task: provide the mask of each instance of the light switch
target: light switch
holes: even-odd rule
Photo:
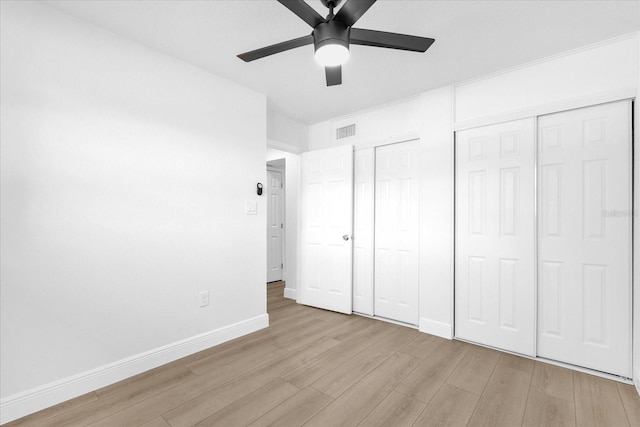
[[[245,201],[245,214],[248,215],[257,215],[257,202],[253,201]]]

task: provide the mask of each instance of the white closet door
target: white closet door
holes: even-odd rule
[[[301,160],[301,264],[300,303],[308,305],[345,313],[352,313],[352,245],[353,205],[353,150],[351,146],[340,147],[302,153]]]
[[[502,349],[528,355],[535,355],[535,285],[534,174],[535,126],[533,118],[456,132],[456,237],[455,300],[455,333],[457,337]]]
[[[268,213],[267,218],[268,222],[267,227],[267,282],[282,280],[283,276],[283,236],[284,232],[283,203],[282,172],[269,170],[267,172],[267,197]]]
[[[375,300],[374,311],[375,315],[411,324],[418,325],[418,293],[419,203],[419,173],[418,169],[419,157],[417,140],[376,148],[375,231],[375,282],[374,286]]]
[[[539,118],[539,167],[538,171],[539,205],[539,264],[538,354],[544,357],[627,377],[631,377],[631,175],[631,147],[630,102],[624,101],[544,116]]]
[[[353,311],[364,314],[373,315],[374,259],[374,251],[373,247],[374,233],[374,168],[375,148],[354,151],[354,236],[353,243],[354,249],[353,266]]]

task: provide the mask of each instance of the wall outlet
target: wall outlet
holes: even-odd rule
[[[201,293],[200,291],[199,297],[200,307],[204,307],[209,305],[209,292],[207,291],[202,291]]]

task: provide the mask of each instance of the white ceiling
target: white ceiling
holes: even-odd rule
[[[310,124],[417,94],[425,91],[487,74],[613,37],[640,30],[640,1],[558,1],[509,0],[485,1],[378,0],[354,27],[411,34],[435,38],[436,42],[425,54],[352,45],[350,61],[343,66],[343,85],[326,88],[324,70],[313,60],[313,46],[306,46],[249,63],[241,61],[236,54],[311,33],[310,27],[275,0],[145,0],[141,1],[85,0],[47,0],[47,4],[267,95],[269,107],[293,119]],[[306,0],[323,16],[328,13],[319,0]]]

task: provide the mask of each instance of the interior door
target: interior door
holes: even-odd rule
[[[535,253],[534,202],[535,198],[534,181],[535,123],[533,118],[456,132],[456,199],[455,316],[455,333],[457,337],[502,349],[533,356],[535,352]]]
[[[538,338],[538,354],[544,357],[631,378],[631,222],[632,218],[631,191],[631,108],[629,100],[539,117],[538,216],[539,241],[538,274],[539,279]]]
[[[375,163],[375,248],[374,315],[415,325],[418,325],[419,254],[419,157],[417,140],[376,148]]]
[[[283,203],[283,186],[282,173],[274,170],[267,170],[267,203],[268,207],[267,222],[267,240],[268,244],[267,251],[267,282],[280,281],[283,277],[283,236],[284,232]]]
[[[301,275],[299,303],[344,313],[352,313],[352,246],[353,206],[353,149],[350,145],[335,148],[306,152],[301,155]]]
[[[355,151],[354,163],[355,167],[354,176],[354,238],[353,243],[354,247],[353,266],[353,311],[359,313],[370,315],[374,314],[373,302],[374,284],[374,216],[375,158],[375,148],[368,148]]]

